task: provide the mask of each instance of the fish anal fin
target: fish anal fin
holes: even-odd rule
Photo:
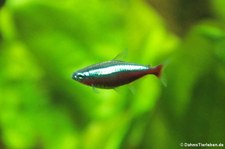
[[[92,84],[92,88],[95,93],[99,93],[99,90],[93,85]]]

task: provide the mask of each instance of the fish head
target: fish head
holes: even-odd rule
[[[86,74],[82,72],[75,72],[74,74],[73,72],[72,79],[73,79],[77,81],[81,82],[86,78]]]
[[[90,82],[89,72],[85,71],[76,71],[78,72],[74,72],[72,76],[72,80],[73,79],[77,81],[82,83],[87,84]]]
[[[93,81],[90,76],[89,73],[90,72],[85,72],[77,71],[79,72],[74,72],[72,76],[72,80],[73,79],[79,82],[90,86],[93,85]]]

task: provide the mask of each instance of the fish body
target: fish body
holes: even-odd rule
[[[118,87],[127,84],[136,80],[146,75],[151,74],[155,75],[159,77],[161,71],[162,65],[157,66],[152,68],[149,66],[126,62],[116,60],[112,60],[110,61],[104,62],[97,64],[84,68],[73,73],[72,78],[77,81],[86,85],[87,85],[99,88],[110,89]]]

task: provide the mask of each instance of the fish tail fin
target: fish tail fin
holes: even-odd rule
[[[161,73],[163,65],[161,65],[163,64],[159,65],[151,69],[149,73],[152,74],[153,74],[158,77],[162,76],[161,75]]]
[[[160,78],[161,81],[164,86],[167,87],[167,83],[165,75],[165,73],[162,74],[162,70],[164,66],[162,64],[160,65],[159,65],[155,67],[150,70],[149,74],[153,74],[159,78]]]

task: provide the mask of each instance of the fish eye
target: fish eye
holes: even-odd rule
[[[75,76],[79,79],[83,79],[85,75],[81,73],[79,73]]]

